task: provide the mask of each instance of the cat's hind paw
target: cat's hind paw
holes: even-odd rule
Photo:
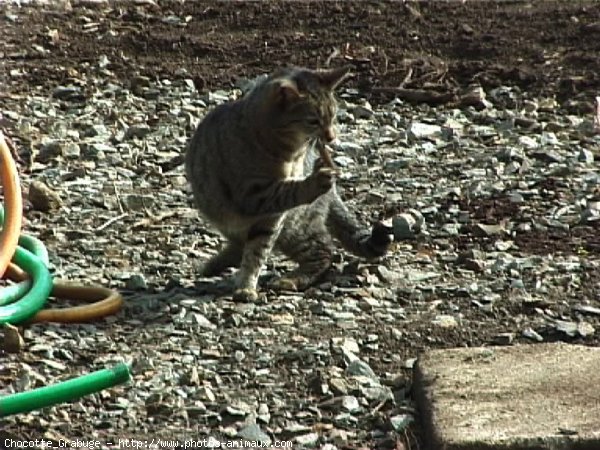
[[[295,292],[299,291],[298,284],[298,280],[290,277],[284,277],[274,280],[269,286],[276,291],[291,291]]]

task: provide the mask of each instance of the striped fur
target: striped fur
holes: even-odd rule
[[[378,240],[357,221],[335,192],[333,170],[321,167],[306,169],[313,157],[312,143],[317,139],[328,141],[334,138],[333,125],[335,113],[334,88],[347,76],[348,68],[324,71],[293,68],[280,70],[258,83],[252,90],[239,100],[218,106],[203,119],[191,140],[185,156],[186,173],[198,208],[202,215],[221,232],[228,242],[220,253],[206,263],[202,271],[203,276],[217,275],[228,267],[239,267],[236,282],[237,288],[245,292],[255,291],[261,269],[274,246],[295,260],[301,265],[294,274],[281,282],[281,286],[302,289],[315,281],[331,265],[332,235],[346,248],[359,256],[371,257],[384,255],[388,243]]]

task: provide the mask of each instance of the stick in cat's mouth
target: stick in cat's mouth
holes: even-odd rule
[[[338,172],[338,170],[336,166],[331,157],[331,148],[325,144],[320,138],[317,143],[317,147],[319,154],[326,166]]]

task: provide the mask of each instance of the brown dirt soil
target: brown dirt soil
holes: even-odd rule
[[[269,71],[283,64],[318,66],[350,63],[356,74],[355,85],[365,92],[373,92],[373,88],[400,86],[443,90],[479,83],[485,88],[506,84],[517,85],[537,96],[556,96],[561,102],[580,94],[591,100],[600,85],[600,60],[594,56],[600,52],[599,4],[594,2],[528,1],[433,2],[327,1],[287,2],[159,2],[160,6],[137,6],[121,1],[111,9],[89,9],[75,2],[72,11],[25,9],[24,19],[0,30],[4,57],[13,69],[21,68],[25,73],[20,87],[24,92],[36,86],[50,86],[63,81],[88,63],[95,64],[101,54],[111,60],[108,69],[127,78],[137,71],[154,77],[176,78],[183,67],[193,74],[202,89],[220,88],[241,77]],[[191,19],[186,27],[164,23],[161,19],[172,14]],[[41,55],[30,49],[35,44],[48,46],[53,51],[48,55]],[[59,30],[56,38],[48,36],[51,29]]]

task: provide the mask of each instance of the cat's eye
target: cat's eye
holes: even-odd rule
[[[320,126],[321,123],[319,118],[309,118],[307,121],[308,125],[318,127],[316,126]]]

